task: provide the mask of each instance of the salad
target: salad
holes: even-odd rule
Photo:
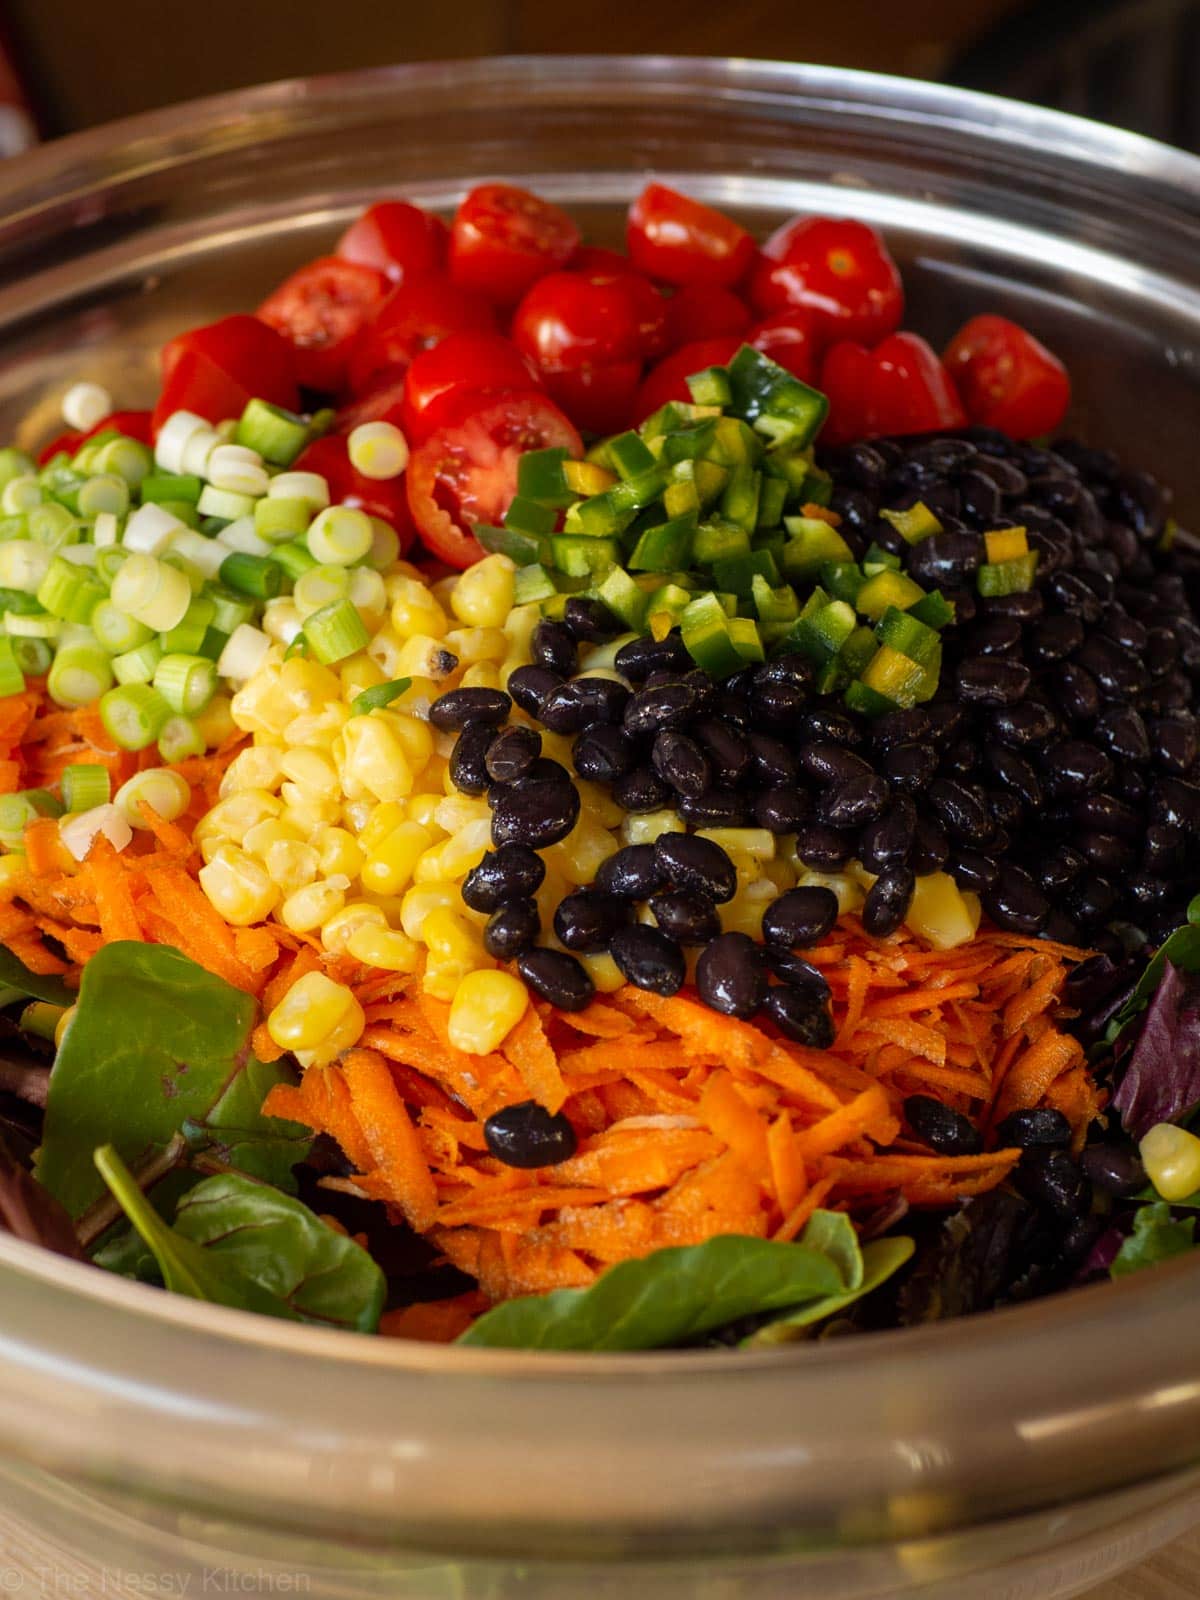
[[[1192,1249],[1200,1175],[1200,918],[1197,556],[1161,485],[1105,450],[1057,436],[1071,400],[1065,367],[1031,332],[985,311],[938,352],[904,324],[904,284],[882,238],[862,222],[802,216],[759,244],[730,217],[652,182],[629,209],[626,254],[586,243],[570,215],[524,190],[490,182],[469,192],[449,224],[403,201],[381,201],[256,308],[180,334],[164,347],[155,410],[125,411],[86,377],[62,397],[64,431],[37,454],[0,450],[0,1227],[97,1267],[198,1299],[360,1333],[503,1347],[614,1350],[781,1342],[937,1320],[1128,1273]]]

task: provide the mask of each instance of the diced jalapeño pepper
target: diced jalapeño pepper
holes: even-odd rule
[[[639,630],[643,627],[647,603],[647,595],[622,567],[615,566],[603,578],[597,587],[597,596],[628,628]]]
[[[710,566],[718,561],[750,554],[750,537],[744,528],[721,520],[702,522],[697,530],[692,550],[692,560],[699,566]]]
[[[860,590],[856,603],[859,612],[875,621],[881,619],[890,605],[900,610],[905,610],[922,598],[924,591],[906,574],[888,569],[869,579]]]
[[[1032,589],[1038,562],[1038,552],[1034,550],[1001,563],[988,563],[980,566],[976,577],[978,592],[984,597],[997,597]]]
[[[549,543],[540,537],[505,527],[497,528],[479,524],[474,526],[472,531],[482,548],[489,553],[505,554],[519,567],[550,560]]]
[[[724,678],[739,670],[744,664],[743,658],[734,645],[730,632],[731,624],[737,620],[729,618],[716,595],[710,593],[698,597],[690,603],[680,620],[681,636],[686,647],[698,666],[715,678]]]
[[[760,549],[745,554],[717,560],[713,564],[714,580],[719,588],[737,594],[739,598],[749,600],[752,596],[754,575],[760,575],[772,588],[780,584],[779,569],[770,551]]]
[[[782,553],[781,563],[785,576],[792,582],[811,580],[825,562],[846,562],[852,560],[852,550],[836,529],[821,519],[798,517],[787,517],[784,524],[791,536]]]
[[[569,458],[565,448],[548,448],[522,453],[517,466],[517,486],[519,495],[550,507],[562,509],[573,503],[575,494],[565,474]],[[582,464],[571,462],[572,468]],[[596,492],[591,489],[577,492]]]
[[[514,605],[520,605],[547,599],[554,595],[557,591],[550,573],[541,564],[535,563],[520,568],[514,578]]]
[[[560,571],[571,576],[583,577],[593,573],[603,573],[620,561],[621,547],[615,539],[579,535],[559,534],[552,537],[550,541],[554,566]]]
[[[728,365],[732,411],[775,443],[810,444],[828,413],[828,402],[825,396],[804,383],[777,363],[748,345],[742,345]]]
[[[607,441],[607,453],[612,465],[621,478],[627,480],[654,469],[656,465],[655,458],[641,437],[635,431],[628,431]]]
[[[688,377],[687,382],[694,404],[728,407],[733,399],[729,373],[725,368],[718,366],[712,366]]]
[[[697,526],[695,512],[646,529],[642,534],[628,559],[628,566],[632,571],[667,572],[688,566]]]
[[[915,544],[932,535],[942,531],[942,525],[934,513],[922,502],[918,502],[904,511],[881,510],[879,516],[890,524],[908,544]]]

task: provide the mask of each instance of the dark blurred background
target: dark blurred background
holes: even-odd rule
[[[636,6],[598,0],[459,0],[440,6],[424,0],[123,0],[0,0],[5,39],[39,130],[49,137],[185,98],[282,77],[412,60],[517,52],[671,52],[745,55],[810,61],[937,78],[1094,116],[1189,147],[1200,148],[1200,98],[1194,90],[1200,55],[1200,0],[905,0],[839,0],[830,7],[776,0],[688,0],[682,5]]]

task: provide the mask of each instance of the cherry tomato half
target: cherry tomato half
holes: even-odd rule
[[[690,395],[686,378],[712,365],[724,365],[730,360],[743,341],[736,336],[723,336],[718,338],[693,342],[671,353],[648,373],[637,392],[633,408],[633,420],[638,424],[661,406],[672,400],[689,401]]]
[[[329,434],[315,440],[305,448],[294,464],[295,470],[316,472],[328,481],[332,502],[358,508],[391,524],[398,537],[402,554],[412,545],[416,533],[407,499],[404,475],[385,480],[371,479],[359,473],[350,462],[346,437],[341,434]]]
[[[969,320],[956,334],[945,351],[944,360],[961,394],[970,421],[999,430],[1017,439],[1027,439],[1050,433],[1058,429],[1068,408],[1071,395],[1070,379],[1064,364],[1034,336],[1014,322],[996,315],[980,315]]]
[[[468,410],[469,397],[464,397],[464,415],[431,435],[412,456],[406,473],[408,501],[421,538],[430,551],[456,568],[465,568],[484,553],[470,530],[477,523],[492,525],[501,521],[516,491],[518,461],[525,450],[563,446],[575,457],[582,453],[581,439],[569,421],[543,393],[528,391],[486,400],[479,410]]]
[[[660,183],[650,183],[632,205],[627,222],[627,245],[633,265],[652,278],[679,285],[703,283],[727,287],[739,281],[753,259],[754,245],[750,235],[735,222],[714,209],[682,195]]]
[[[666,349],[672,350],[697,340],[744,334],[751,321],[751,314],[743,300],[729,288],[707,284],[693,284],[680,289],[667,303],[666,326]]]
[[[289,341],[295,349],[295,369],[301,384],[324,393],[340,393],[346,384],[351,356],[364,330],[373,320],[388,293],[388,279],[375,268],[331,255],[305,265],[279,285],[258,308],[257,316]]]
[[[645,360],[656,360],[666,349],[665,334],[668,304],[665,298],[649,279],[635,269],[626,256],[604,247],[582,246],[571,259],[569,270],[582,276],[592,283],[618,285],[630,299],[639,330],[641,353]]]
[[[542,373],[542,379],[546,390],[576,426],[588,434],[605,434],[620,432],[633,425],[635,399],[643,373],[642,360],[634,359],[571,370]]]
[[[418,444],[444,424],[448,401],[466,391],[478,394],[535,388],[540,384],[536,369],[504,336],[490,333],[455,333],[415,357],[406,374],[403,391],[402,424],[412,444]]]
[[[966,426],[967,418],[952,378],[927,342],[915,333],[903,332],[890,335],[873,350],[849,340],[835,345],[825,354],[819,385],[830,401],[830,412],[821,438],[825,444],[836,445],[864,438],[954,429]]]
[[[162,391],[152,416],[155,433],[169,415],[183,408],[214,422],[240,416],[250,398],[258,397],[289,410],[297,410],[299,399],[292,346],[280,334],[253,315],[236,314],[181,334],[166,343],[161,352]]]
[[[383,201],[368,207],[346,231],[337,244],[336,253],[340,258],[377,269],[395,283],[418,276],[444,270],[448,250],[449,232],[447,225],[437,216],[405,201]]]
[[[528,290],[513,315],[512,337],[517,349],[543,371],[573,370],[636,359],[640,352],[639,330],[629,295],[618,281],[600,282],[572,272],[556,272],[543,277]]]
[[[496,305],[513,306],[538,278],[565,265],[579,245],[580,234],[572,218],[562,209],[521,188],[492,182],[474,188],[463,200],[452,222],[449,260],[453,282],[479,294]]]
[[[810,315],[804,308],[796,307],[773,314],[754,324],[744,335],[745,341],[807,383],[814,383],[818,367],[817,344]]]
[[[460,332],[496,332],[496,316],[487,301],[443,278],[428,276],[401,283],[383,303],[372,325],[366,330],[350,362],[350,388],[356,396],[401,376],[416,356],[450,334]]]
[[[802,216],[773,233],[756,262],[750,280],[751,300],[764,315],[794,305],[810,310],[816,333],[823,343],[845,338],[872,345],[897,328],[903,314],[903,288],[900,274],[879,233],[861,221]]]

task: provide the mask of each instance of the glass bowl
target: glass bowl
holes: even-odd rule
[[[637,1600],[867,1600],[910,1592],[956,1600],[1079,1593],[1200,1517],[1200,1265],[1185,1261],[1128,1281],[960,1323],[771,1352],[578,1357],[477,1352],[326,1333],[172,1298],[0,1238],[0,1592],[252,1593],[550,1600],[636,1595]],[[937,341],[974,310],[1008,311],[1038,329],[1072,366],[1077,396],[1071,427],[1173,481],[1184,520],[1200,505],[1196,357],[1200,324],[1200,162],[1127,134],[1023,106],[902,80],[749,60],[538,58],[426,65],[274,85],[146,116],[64,141],[0,167],[0,431],[34,443],[53,432],[62,388],[80,376],[104,381],[122,406],[151,396],[156,346],[177,328],[254,303],[286,269],[325,249],[358,206],[389,192],[445,209],[480,178],[512,179],[569,205],[596,242],[617,241],[624,207],[650,172],[730,210],[758,232],[797,210],[854,215],[883,226],[903,266],[915,324]]]

